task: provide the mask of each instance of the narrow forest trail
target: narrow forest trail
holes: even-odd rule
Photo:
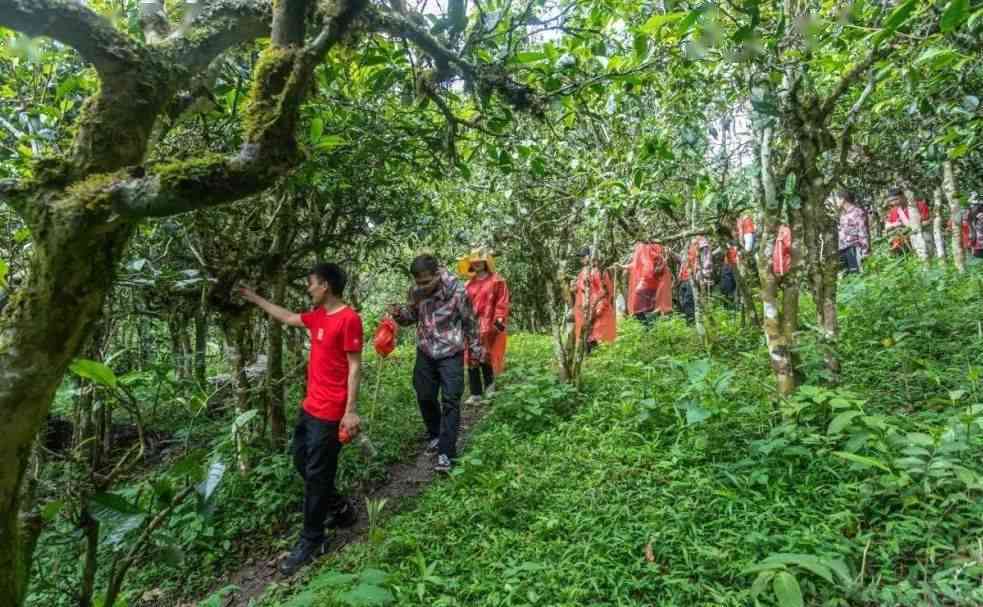
[[[384,480],[364,483],[348,493],[349,501],[358,508],[359,516],[357,523],[350,528],[329,532],[327,554],[336,553],[351,545],[364,541],[368,533],[369,521],[366,505],[367,500],[386,500],[382,517],[386,518],[406,507],[411,499],[419,495],[435,480],[437,475],[433,470],[433,456],[425,452],[425,445],[421,439],[418,452],[412,458],[392,465],[388,469]],[[261,597],[269,587],[276,583],[292,585],[303,584],[312,570],[316,569],[317,563],[307,567],[291,578],[286,578],[277,571],[278,562],[287,555],[287,551],[275,551],[268,545],[265,552],[253,558],[237,570],[216,581],[208,594],[191,603],[182,603],[178,607],[193,607],[206,597],[222,588],[233,586],[236,590],[226,595],[221,602],[222,607],[247,607]],[[488,404],[462,405],[461,418],[460,447],[463,452],[474,429],[488,411]],[[288,530],[292,541],[300,528],[292,528]]]

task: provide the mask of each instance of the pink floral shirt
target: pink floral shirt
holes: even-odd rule
[[[862,208],[854,205],[846,205],[845,209],[839,214],[838,249],[842,250],[852,247],[856,247],[865,254],[869,251],[869,246],[866,214]]]

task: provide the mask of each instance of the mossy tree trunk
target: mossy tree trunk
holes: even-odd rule
[[[244,0],[215,0],[181,34],[152,45],[131,39],[83,4],[51,0],[9,0],[0,4],[0,25],[33,36],[48,36],[74,48],[97,69],[101,82],[99,92],[85,104],[69,161],[40,161],[28,180],[0,182],[0,195],[30,226],[34,245],[27,279],[0,313],[0,425],[5,431],[0,445],[0,606],[21,606],[26,595],[36,532],[21,534],[20,494],[31,447],[68,365],[86,341],[112,287],[116,267],[139,220],[237,200],[267,187],[296,161],[294,137],[298,109],[314,69],[326,50],[348,31],[361,2],[338,2],[315,41],[304,47],[304,39],[279,35],[258,65],[252,90],[247,141],[239,154],[231,158],[216,157],[144,167],[149,138],[157,117],[170,100],[225,49],[270,33],[270,3]],[[312,2],[278,3],[278,22],[303,20]],[[24,516],[25,525],[37,519]]]

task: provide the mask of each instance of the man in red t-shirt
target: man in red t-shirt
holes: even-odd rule
[[[308,290],[313,306],[310,312],[295,313],[270,302],[245,287],[239,290],[245,299],[254,303],[279,322],[296,327],[307,327],[311,341],[307,377],[307,390],[293,438],[294,465],[304,481],[304,527],[299,540],[289,556],[280,564],[283,574],[291,575],[322,552],[324,544],[324,527],[330,513],[329,527],[351,526],[356,520],[356,511],[334,487],[340,449],[339,430],[343,429],[351,436],[356,436],[360,425],[356,405],[360,375],[363,328],[360,316],[340,299],[346,283],[346,274],[337,264],[323,263],[313,267],[308,276]]]

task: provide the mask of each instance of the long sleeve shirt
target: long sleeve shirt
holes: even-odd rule
[[[417,324],[417,345],[422,352],[433,359],[440,359],[462,353],[467,348],[471,360],[483,360],[484,354],[479,338],[479,325],[464,285],[445,270],[439,270],[439,283],[435,291],[428,296],[418,297],[415,289],[411,289],[408,295],[408,303],[397,308],[394,318],[399,325],[406,326]]]
[[[869,250],[867,223],[866,214],[862,208],[852,205],[848,205],[841,213],[839,217],[839,228],[838,232],[839,250],[843,250],[852,247],[857,247],[862,253],[866,254]]]

